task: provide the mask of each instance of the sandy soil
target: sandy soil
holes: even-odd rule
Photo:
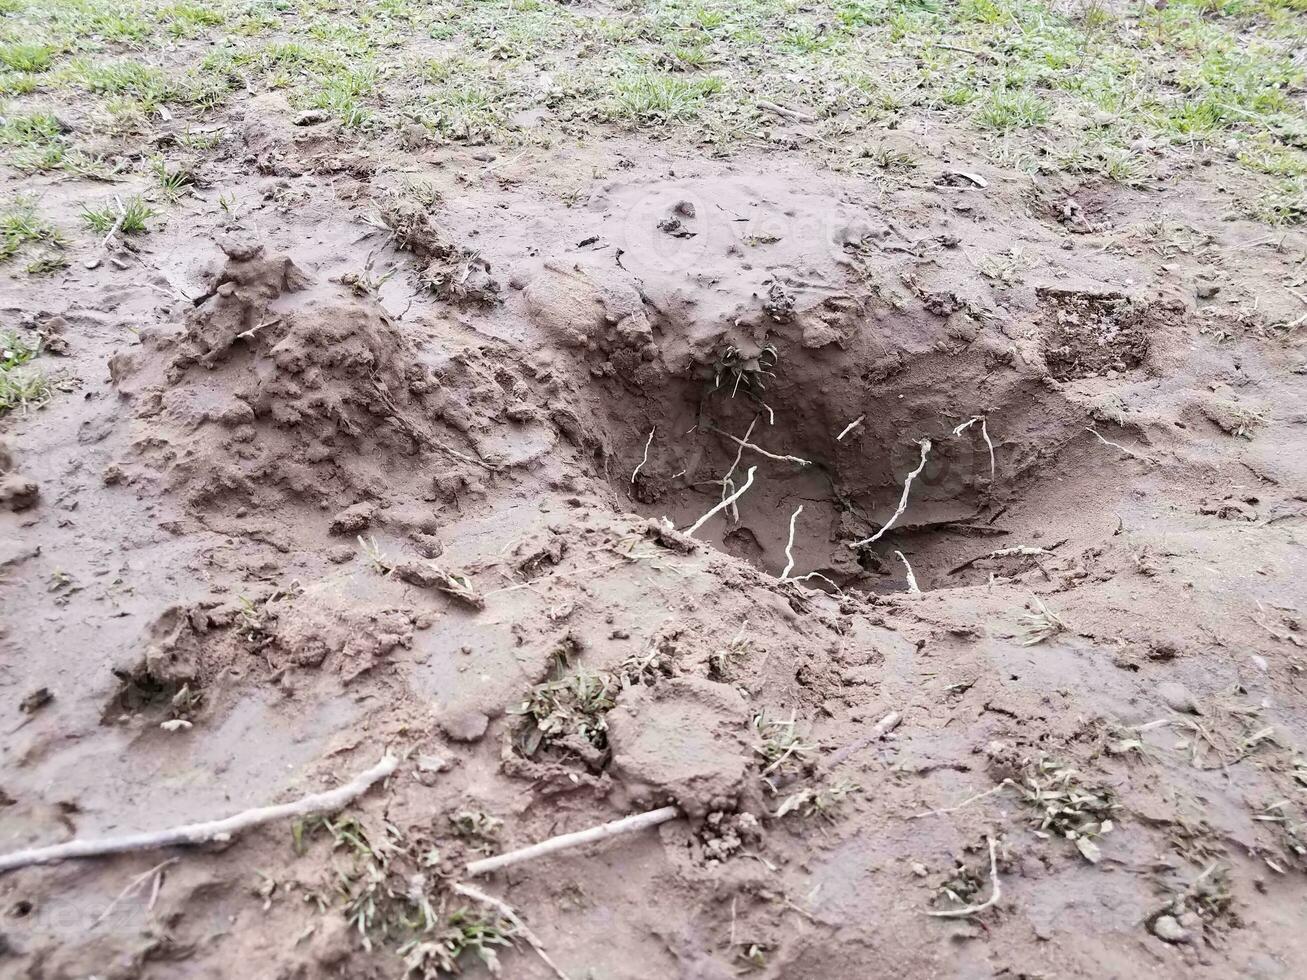
[[[500,153],[477,146],[373,147],[328,123],[296,127],[276,95],[239,100],[223,117],[240,137],[210,163],[212,183],[241,188],[237,214],[195,187],[160,229],[44,279],[0,279],[4,322],[44,342],[41,360],[61,381],[48,405],[4,416],[0,836],[4,850],[206,819],[336,785],[394,750],[399,771],[331,821],[271,825],[219,846],[29,868],[0,876],[0,973],[17,977],[434,977],[477,927],[516,930],[450,890],[468,860],[669,803],[684,815],[654,830],[512,868],[479,884],[512,905],[567,977],[1297,977],[1307,972],[1303,932],[1307,704],[1302,697],[1307,374],[1298,295],[1307,237],[1226,215],[1224,180],[1198,169],[1147,189],[1019,174],[975,156],[946,127],[899,134],[930,152],[912,180],[894,190],[819,168],[804,153],[752,151],[712,160],[687,143],[622,136]],[[520,934],[494,964],[507,977],[555,976]],[[74,215],[83,189],[54,179],[42,185],[46,208]],[[864,740],[889,711],[902,719],[884,739]],[[471,976],[486,970],[470,947],[456,963]],[[737,503],[683,533],[748,481]]]

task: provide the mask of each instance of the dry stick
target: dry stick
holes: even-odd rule
[[[513,908],[504,901],[463,883],[456,883],[451,887],[454,892],[495,908],[502,916],[515,926],[520,933],[530,944],[543,961],[560,980],[570,980],[566,973],[549,957],[541,941],[527,925],[522,921]]]
[[[783,581],[788,580],[789,574],[793,568],[795,562],[792,551],[795,537],[796,524],[796,520],[803,510],[803,506],[801,504],[793,513],[790,519],[789,526],[789,536],[785,551],[787,563],[779,578]]]
[[[581,831],[560,835],[521,849],[469,863],[466,868],[467,876],[474,877],[551,854],[659,825],[681,816],[677,806],[666,806],[655,810],[623,818]]]
[[[992,836],[987,838],[990,860],[991,894],[987,900],[979,905],[969,906],[957,909],[938,911],[929,911],[924,914],[934,917],[947,918],[970,916],[985,910],[997,903],[1001,895],[1001,885],[997,870],[996,844]]]
[[[857,427],[862,424],[865,419],[865,414],[851,422],[836,436],[837,442],[842,440]]]
[[[930,439],[922,439],[919,443],[921,453],[919,465],[906,477],[900,502],[895,512],[883,526],[873,535],[860,541],[849,543],[850,549],[856,549],[875,542],[900,518],[906,509],[911,485],[916,477],[920,475],[926,464],[927,456],[932,444]]]
[[[652,427],[644,448],[644,454],[642,460],[634,469],[631,476],[631,483],[634,484],[637,476],[640,471],[648,461],[650,447],[656,430],[656,426]]]
[[[868,735],[834,752],[826,762],[826,768],[833,768],[841,764],[853,755],[874,742],[883,738],[901,723],[901,715],[896,711],[891,711],[882,718]]]
[[[995,450],[987,431],[987,419],[982,416],[976,416],[952,429],[954,437],[959,435],[977,421],[981,423],[981,434],[988,447],[991,472],[991,484],[995,478],[996,470]]]
[[[160,863],[132,879],[95,920],[88,929],[89,932],[106,919],[117,905],[153,876],[155,880],[147,910],[152,910],[156,901],[163,870],[173,864],[177,863],[180,859],[173,857]]]
[[[921,592],[910,564],[900,549],[893,552],[905,566],[908,589],[908,594],[920,594]]]
[[[297,817],[338,810],[364,793],[375,783],[393,773],[398,764],[397,757],[387,754],[373,767],[355,777],[351,782],[332,790],[310,795],[293,802],[251,809],[220,820],[185,825],[164,830],[98,839],[77,839],[61,844],[18,851],[0,857],[0,873],[34,865],[42,865],[73,859],[143,851],[178,845],[195,845],[213,841],[224,842],[246,829],[289,817]]]
[[[684,533],[691,537],[710,519],[740,498],[749,488],[752,484],[757,467],[753,466],[748,469],[744,484],[735,492],[721,501],[703,516]]]
[[[949,570],[947,574],[951,575],[966,569],[980,561],[992,558],[999,558],[1013,556],[1027,556],[1050,555],[1054,554],[1051,550],[1037,547],[1025,546],[1015,546],[1007,548],[1000,549],[972,558]]]
[[[907,819],[920,819],[931,816],[953,813],[964,808],[972,803],[996,794],[1009,787],[1016,787],[1016,783],[1010,778],[1008,778],[990,789],[974,795],[951,807],[937,809],[911,815]]]

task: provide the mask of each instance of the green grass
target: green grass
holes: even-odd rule
[[[37,243],[60,244],[60,239],[56,229],[37,214],[35,201],[28,197],[19,197],[0,212],[0,262],[16,256],[26,245]]]
[[[723,88],[722,80],[712,76],[688,79],[679,75],[649,72],[619,78],[614,86],[608,117],[646,126],[672,123],[696,118],[704,102]]]
[[[31,340],[10,330],[0,335],[0,415],[18,409],[25,411],[32,407],[39,407],[47,402],[52,394],[53,389],[46,375],[28,364],[40,353],[39,340]]]
[[[37,43],[16,42],[8,44],[0,45],[0,65],[17,72],[38,73],[47,71],[53,65],[53,60],[59,49],[53,45]]]
[[[81,217],[90,230],[98,234],[107,234],[112,230],[128,235],[148,232],[147,221],[157,213],[141,196],[134,196],[124,201],[116,199],[99,207],[83,206]]]

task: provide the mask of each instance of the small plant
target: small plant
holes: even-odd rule
[[[819,817],[826,820],[833,820],[836,813],[848,796],[860,788],[850,780],[840,779],[827,786],[807,787],[787,796],[776,810],[775,817],[780,818],[792,813],[796,813],[804,818]]]
[[[160,188],[167,197],[174,199],[189,189],[199,186],[199,180],[193,169],[187,166],[169,167],[167,162],[161,155],[152,160],[151,167]]]
[[[529,693],[524,701],[509,712],[524,716],[524,722],[517,734],[517,745],[525,756],[533,756],[543,747],[564,742],[575,737],[602,753],[608,748],[606,714],[613,706],[614,683],[610,677],[580,669],[576,673],[537,685]],[[556,670],[561,674],[563,664],[560,659]]]
[[[768,718],[764,712],[760,712],[751,720],[756,739],[754,749],[761,758],[764,765],[761,775],[764,779],[798,775],[802,770],[815,746],[804,741],[798,734],[793,712],[788,720],[776,720]]]
[[[1048,119],[1049,111],[1048,104],[1038,96],[1027,92],[998,92],[993,94],[981,104],[974,117],[976,124],[983,128],[1002,131],[1021,128],[1028,128],[1040,125]]]
[[[13,71],[35,73],[45,72],[51,67],[54,56],[58,53],[59,49],[53,45],[25,42],[17,42],[0,45],[0,65]]]
[[[710,655],[708,661],[708,670],[710,679],[721,681],[728,681],[734,678],[736,673],[746,660],[752,649],[752,641],[744,635],[744,626],[726,645],[715,650]]]
[[[27,244],[45,242],[59,247],[62,243],[57,231],[37,215],[35,201],[28,197],[19,197],[7,208],[0,212],[0,262],[13,257]]]
[[[1072,841],[1084,857],[1092,863],[1097,863],[1101,855],[1095,839],[1104,836],[1113,829],[1112,815],[1119,809],[1115,794],[1109,787],[1088,785],[1078,771],[1063,763],[1042,757],[1039,762],[1028,767],[1018,787],[1026,804],[1036,810],[1037,828],[1034,833],[1042,837],[1056,836]]]
[[[1037,596],[1035,600],[1038,608],[1034,611],[1025,613],[1019,618],[1022,631],[1020,637],[1022,646],[1032,646],[1045,641],[1065,630],[1067,625],[1045,605]]]
[[[721,79],[711,76],[688,80],[677,75],[650,72],[619,79],[609,109],[611,116],[641,125],[665,124],[688,119],[696,116],[700,105],[710,96],[720,91],[722,87]]]
[[[449,821],[454,832],[457,836],[469,842],[473,849],[488,853],[498,839],[503,824],[501,820],[479,810],[463,810],[449,816]]]
[[[448,915],[444,926],[433,939],[415,939],[396,950],[404,960],[407,975],[428,979],[462,972],[458,961],[466,953],[472,953],[492,975],[499,975],[501,969],[498,957],[499,949],[513,946],[518,930],[512,922],[500,916],[461,908]]]
[[[710,368],[714,391],[729,387],[732,398],[743,385],[747,392],[758,393],[765,390],[764,378],[773,376],[779,358],[776,348],[770,344],[765,346],[756,354],[750,355],[731,345],[715,359]]]
[[[13,332],[7,332],[0,336],[0,415],[16,409],[26,410],[44,405],[52,396],[53,386],[43,373],[28,364],[40,353],[40,340],[32,340]]]

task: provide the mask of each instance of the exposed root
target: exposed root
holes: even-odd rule
[[[734,441],[742,448],[746,448],[762,456],[776,461],[793,463],[801,467],[806,467],[812,465],[810,460],[790,455],[772,453],[754,444],[747,441],[747,434],[745,439],[741,439],[714,427],[708,426],[709,430]]]
[[[796,523],[798,516],[803,512],[803,507],[801,504],[793,513],[790,519],[788,540],[785,551],[787,562],[780,576],[782,581],[787,581],[791,572],[795,563],[793,555],[793,546],[795,537]]]
[[[1095,429],[1091,427],[1086,427],[1086,430],[1095,436],[1100,442],[1109,447],[1117,449],[1128,457],[1144,461],[1151,462],[1150,458],[1135,452],[1120,444],[1107,439],[1103,436]]]
[[[995,905],[1001,897],[1001,884],[997,870],[996,842],[992,836],[987,838],[990,861],[991,895],[985,902],[975,905],[956,909],[937,911],[929,911],[925,913],[930,916],[943,918],[964,917],[979,913]]]
[[[643,457],[640,463],[634,469],[631,475],[631,483],[634,484],[639,473],[643,467],[647,464],[648,460],[650,447],[656,431],[656,426],[652,427],[645,445]]]
[[[855,429],[863,423],[866,415],[862,415],[848,424],[836,437],[836,442],[841,441]]]
[[[398,764],[398,757],[387,754],[372,768],[356,776],[354,780],[333,790],[307,796],[293,802],[251,809],[220,820],[185,825],[160,831],[89,840],[77,839],[61,844],[18,851],[0,857],[0,873],[34,865],[43,865],[66,860],[159,849],[163,847],[228,841],[245,829],[282,819],[336,811],[363,794],[375,783],[393,773]]]
[[[986,559],[1016,556],[1026,556],[1053,555],[1051,550],[1037,547],[1025,546],[1015,546],[1009,548],[999,549],[970,559],[950,569],[947,574],[952,575],[971,567],[978,562]]]
[[[957,426],[952,431],[955,438],[976,422],[980,423],[982,437],[987,445],[989,453],[991,485],[996,477],[996,461],[995,450],[987,431],[987,419],[983,416],[976,416]]]
[[[475,877],[564,850],[570,849],[659,825],[680,816],[680,810],[675,806],[666,806],[655,810],[619,819],[599,826],[576,832],[560,835],[518,850],[472,862],[467,865],[466,872],[469,876]]]
[[[910,564],[904,554],[899,550],[895,550],[895,556],[905,565],[906,578],[909,594],[920,594],[921,592]]]
[[[849,543],[849,547],[854,550],[873,543],[886,533],[889,529],[905,512],[912,483],[923,471],[927,461],[927,457],[932,445],[931,440],[922,438],[919,443],[921,455],[919,465],[906,477],[900,502],[895,512],[875,534],[859,541]]]
[[[921,819],[927,817],[952,813],[960,810],[975,802],[996,794],[1009,787],[1016,787],[1015,782],[1009,777],[990,789],[974,795],[953,806],[941,808],[910,815],[907,819]]]
[[[686,536],[692,537],[706,522],[718,513],[730,506],[748,490],[752,484],[757,467],[753,465],[747,472],[746,479],[743,485],[728,497],[722,500],[685,531]]]

